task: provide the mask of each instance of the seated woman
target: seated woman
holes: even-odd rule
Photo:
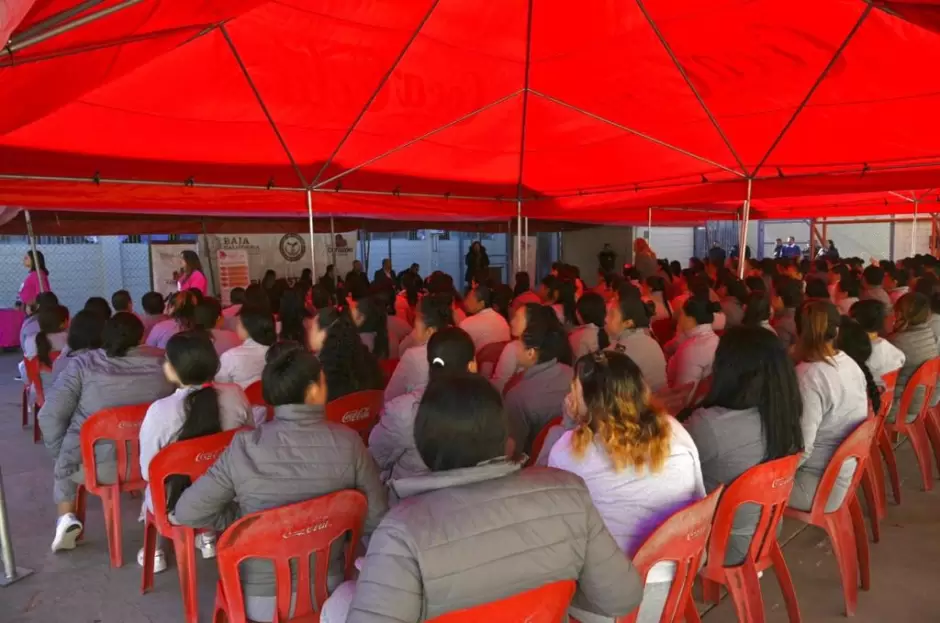
[[[59,356],[53,364],[48,380],[43,376],[43,386],[47,397],[57,378],[71,361],[87,352],[101,348],[105,321],[100,315],[90,311],[82,310],[72,319],[69,325],[66,346],[61,349]]]
[[[220,355],[241,344],[241,340],[236,332],[221,328],[224,322],[221,303],[213,297],[206,297],[198,303],[194,311],[194,326],[203,330],[210,337],[216,351]]]
[[[333,307],[319,309],[310,326],[308,337],[308,344],[312,351],[317,354],[325,375],[330,393],[328,399],[334,400],[355,392],[383,388],[384,380],[378,361],[361,340],[359,332],[348,314]]]
[[[773,317],[772,326],[785,348],[789,348],[795,344],[797,339],[796,320],[796,315],[803,302],[803,292],[801,282],[785,277],[779,277],[775,283],[775,295],[773,299]]]
[[[178,332],[195,328],[195,310],[198,303],[196,294],[191,291],[176,292],[170,300],[168,308],[170,318],[154,325],[147,336],[147,345],[161,349],[165,348],[167,341]]]
[[[392,481],[392,492],[408,501],[393,507],[374,533],[357,583],[346,582],[327,601],[321,615],[321,623],[391,623],[427,621],[449,612],[503,599],[556,581],[577,580],[573,604],[601,616],[624,616],[639,604],[643,590],[640,581],[628,558],[622,555],[590,499],[590,493],[581,478],[560,470],[526,469],[506,459],[507,426],[498,391],[479,375],[457,373],[436,378],[429,386],[418,409],[414,429],[415,445],[430,474]],[[524,547],[519,547],[521,534],[525,535]]]
[[[669,301],[666,296],[667,284],[665,279],[661,276],[656,275],[647,278],[645,282],[644,293],[645,297],[654,304],[654,313],[653,320],[659,320],[673,317],[673,310]]]
[[[700,407],[690,409],[691,413],[684,423],[699,452],[705,489],[709,493],[721,485],[729,485],[747,470],[763,462],[784,457],[801,451],[803,447],[800,420],[802,402],[793,362],[780,341],[774,334],[759,327],[740,326],[728,330],[722,337],[715,355],[712,387]],[[735,516],[725,560],[727,565],[737,565],[743,561],[759,519],[758,508],[741,508]]]
[[[531,281],[528,272],[516,272],[513,291],[513,299],[510,308],[510,318],[516,313],[517,309],[529,303],[540,303],[541,300],[538,294],[531,290]]]
[[[214,381],[221,383],[233,383],[245,389],[256,382],[260,381],[265,364],[265,359],[269,349],[277,340],[274,318],[269,311],[249,305],[243,305],[236,317],[236,332],[242,343],[221,355],[219,369]],[[301,338],[301,343],[306,342],[306,333]]]
[[[605,330],[605,323],[607,308],[606,302],[601,295],[595,292],[588,292],[579,299],[576,306],[577,314],[580,324],[572,329],[568,336],[574,360],[586,354],[607,348],[611,342]]]
[[[720,303],[721,309],[725,316],[726,320],[725,328],[731,328],[739,325],[743,322],[744,312],[744,306],[747,302],[748,296],[748,291],[743,282],[738,279],[730,272],[723,275],[719,281],[717,292],[720,298]]]
[[[650,306],[642,301],[636,288],[622,288],[620,296],[608,307],[605,323],[605,328],[611,340],[610,349],[624,353],[636,362],[651,390],[656,391],[667,386],[666,359],[662,348],[649,332],[649,325],[653,312]]]
[[[435,333],[453,325],[452,296],[436,294],[423,297],[418,303],[415,315],[414,328],[412,332],[416,346],[410,348],[401,355],[400,360],[385,389],[385,398],[387,402],[425,385],[428,379],[428,342]]]
[[[742,322],[743,326],[761,327],[770,331],[775,334],[777,333],[770,321],[771,315],[771,303],[770,296],[765,292],[756,291],[750,293],[748,297]]]
[[[491,381],[496,389],[502,392],[509,380],[521,370],[519,359],[524,348],[520,338],[525,331],[530,318],[544,306],[539,303],[526,303],[516,309],[510,319],[509,327],[512,340],[506,344],[501,353],[497,363],[491,374]]]
[[[905,362],[900,370],[894,395],[894,403],[888,415],[888,420],[893,422],[896,418],[902,396],[909,381],[918,368],[927,361],[940,356],[937,340],[929,323],[931,313],[929,299],[920,293],[912,292],[901,297],[895,306],[895,321],[894,332],[887,340],[904,354]],[[913,421],[917,416],[923,404],[923,392],[919,387],[911,403],[909,412],[903,415],[908,423]],[[940,393],[935,390],[931,401],[933,406],[940,398]]]
[[[515,455],[529,453],[535,437],[550,420],[562,414],[562,405],[570,387],[573,373],[571,366],[571,349],[564,329],[551,308],[539,305],[528,320],[526,328],[520,339],[522,350],[519,356],[519,364],[523,371],[520,378],[505,394],[505,407],[509,423],[510,434],[515,446]]]
[[[902,368],[906,361],[905,354],[893,344],[879,335],[885,325],[885,306],[878,301],[866,300],[857,302],[851,306],[849,314],[868,335],[871,345],[871,354],[866,363],[878,386],[884,386],[884,375]]]
[[[83,526],[74,515],[77,485],[84,482],[85,476],[80,447],[79,432],[85,421],[94,414],[106,408],[150,403],[171,393],[174,389],[162,373],[163,351],[140,346],[144,331],[143,323],[133,314],[120,312],[106,322],[103,337],[103,349],[89,352],[74,359],[59,375],[38,416],[44,443],[54,458],[54,497],[58,510],[58,518],[52,550],[73,549]],[[114,444],[102,442],[95,446],[96,462],[99,481],[103,483],[115,482],[117,476]]]
[[[810,509],[820,480],[833,454],[842,442],[868,415],[868,399],[865,376],[855,361],[835,346],[841,318],[835,305],[826,301],[806,302],[797,317],[798,336],[796,369],[803,405],[801,424],[804,449],[789,502],[790,507],[806,511]],[[856,464],[854,459],[845,462],[826,506],[827,511],[839,507],[847,492]]]
[[[158,452],[175,441],[183,441],[234,429],[252,424],[252,412],[244,393],[237,384],[211,384],[219,369],[219,357],[208,334],[203,331],[191,331],[176,334],[168,340],[163,371],[168,381],[178,388],[173,394],[152,402],[140,427],[140,466],[143,479],[149,482],[149,465]],[[168,483],[167,509],[171,513],[184,488],[190,484],[187,478],[174,476]],[[204,558],[215,557],[215,536],[210,534],[201,534],[196,536],[196,546],[201,549]],[[163,549],[159,548],[155,552],[154,571],[159,573],[167,568]],[[153,508],[149,484],[145,494],[145,508],[152,513]],[[144,549],[138,551],[138,564],[143,565]]]
[[[316,357],[295,343],[281,343],[272,348],[263,375],[264,400],[275,407],[275,419],[256,429],[238,433],[208,472],[183,492],[175,507],[175,520],[182,525],[222,531],[240,516],[311,499],[345,489],[358,489],[368,498],[368,511],[364,526],[364,535],[372,534],[388,508],[386,492],[378,477],[375,465],[357,433],[344,425],[325,420],[325,405],[328,395],[325,375]],[[273,566],[267,561],[250,560],[243,563],[241,570],[247,618],[259,622],[268,622],[274,619],[275,593]],[[342,542],[336,541],[331,551],[328,586],[331,590],[342,581],[344,564]]]
[[[398,347],[399,343],[391,338],[388,329],[388,320],[387,311],[384,304],[375,295],[354,300],[350,307],[351,317],[357,328],[361,341],[376,358],[383,360],[399,358]]]
[[[37,313],[39,330],[36,334],[27,336],[22,346],[25,359],[38,358],[41,364],[46,367],[51,367],[53,363],[50,356],[52,352],[61,352],[67,344],[69,312],[67,308],[59,304],[41,307]]]
[[[856,321],[843,315],[840,327],[839,334],[835,345],[856,363],[862,371],[865,378],[867,395],[873,412],[878,413],[881,407],[881,392],[874,376],[867,363],[872,357],[873,344],[868,332]]]
[[[370,434],[368,447],[379,468],[383,482],[391,480],[419,475],[428,471],[427,466],[423,463],[414,443],[414,430],[415,414],[428,384],[441,375],[451,373],[455,370],[477,372],[473,341],[465,331],[456,327],[444,327],[433,334],[424,349],[430,374],[428,379],[412,391],[386,402],[377,424]]]
[[[656,405],[637,365],[627,356],[613,351],[584,355],[576,364],[576,374],[566,401],[577,424],[575,429],[565,433],[553,447],[549,457],[549,465],[575,474],[584,480],[605,524],[626,556],[631,557],[660,523],[705,495],[697,448],[688,434],[679,423]],[[658,622],[676,569],[673,563],[655,565],[648,575],[638,621]],[[600,619],[575,611],[573,615],[584,623],[591,623]]]
[[[278,338],[282,341],[292,341],[303,344],[308,329],[306,325],[309,315],[306,307],[304,294],[299,288],[291,288],[281,294],[279,305],[279,318]]]
[[[697,384],[712,374],[712,365],[719,340],[712,327],[715,312],[720,309],[720,305],[709,300],[706,295],[694,294],[685,300],[678,322],[677,328],[685,337],[668,363],[667,370],[668,383],[672,387],[678,387],[690,383]]]

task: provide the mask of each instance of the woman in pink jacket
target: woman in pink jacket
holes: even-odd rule
[[[190,250],[186,250],[181,253],[181,257],[183,261],[183,271],[178,281],[178,290],[182,292],[186,290],[198,290],[202,295],[207,295],[207,279],[202,269],[201,262],[196,252]]]
[[[23,264],[29,271],[28,275],[22,284],[18,296],[19,301],[25,306],[29,306],[35,303],[37,297],[41,292],[49,292],[51,291],[48,279],[48,271],[46,268],[43,254],[37,250],[35,253],[35,258],[32,251],[28,251],[24,257]]]

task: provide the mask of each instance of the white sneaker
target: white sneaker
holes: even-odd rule
[[[57,521],[54,541],[51,546],[51,550],[54,552],[61,550],[69,550],[74,549],[78,538],[81,534],[83,526],[73,513],[68,513],[59,517]]]
[[[167,569],[167,564],[164,552],[162,549],[156,549],[154,556],[154,572],[155,574],[163,572]],[[137,560],[138,565],[142,567],[144,566],[144,548],[142,548],[138,551]]]
[[[211,532],[197,534],[195,538],[195,547],[201,551],[203,559],[212,559],[216,557],[216,534]]]

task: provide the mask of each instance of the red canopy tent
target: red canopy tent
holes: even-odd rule
[[[782,208],[835,195],[925,189],[940,186],[940,95],[929,76],[940,63],[940,3],[936,0],[792,0],[588,0],[575,5],[557,0],[277,0],[36,0],[32,3],[4,0],[14,16],[32,5],[0,55],[0,203],[40,208],[244,216],[318,214],[390,219],[504,221],[515,216],[590,222],[642,222],[653,205],[660,223],[739,217],[746,198]]]

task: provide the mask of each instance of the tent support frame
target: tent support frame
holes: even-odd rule
[[[50,29],[19,40],[13,39],[2,49],[11,56],[27,47],[37,44],[95,21],[140,3],[144,0],[126,0],[118,4],[113,5]]]
[[[33,229],[30,212],[29,210],[24,210],[24,215],[26,223],[27,229],[33,261],[35,261],[38,256],[36,241]],[[44,292],[43,278],[39,278],[38,281],[40,294]]]
[[[745,259],[750,212],[752,193],[753,180],[748,177],[746,199],[743,207],[741,211],[742,215],[741,222],[738,265],[738,277],[743,280],[747,263]]]
[[[310,257],[313,282],[317,283],[317,275],[315,255],[313,247],[314,243],[314,215],[313,208],[312,191],[308,189],[306,192],[306,204],[308,216],[308,220],[310,240]]]

